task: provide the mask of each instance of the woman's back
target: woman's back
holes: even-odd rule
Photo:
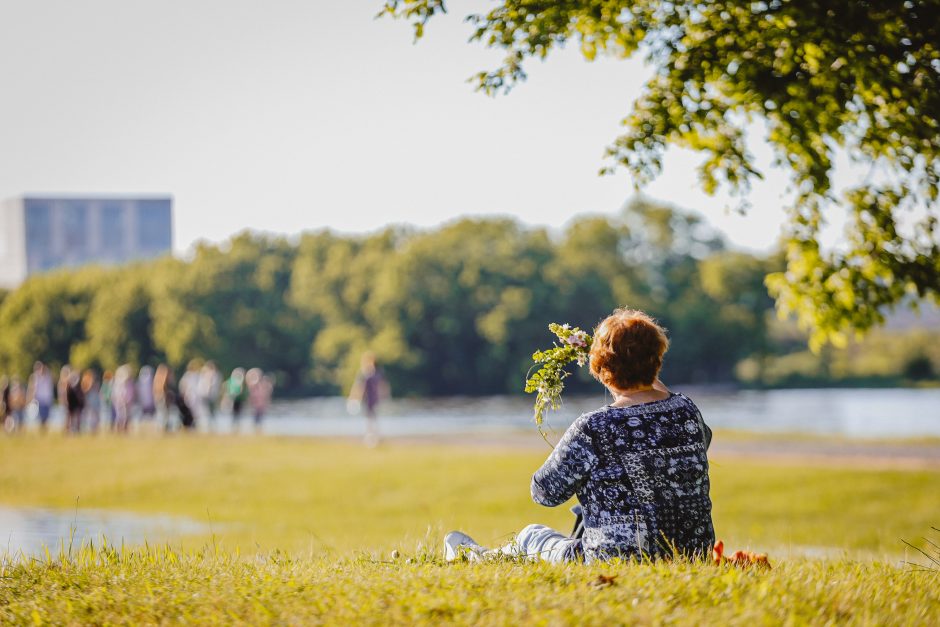
[[[658,378],[669,343],[665,330],[644,312],[625,308],[616,310],[595,328],[587,358],[591,373],[613,398],[613,404],[579,417],[568,429],[548,459],[533,476],[530,489],[533,500],[545,506],[558,506],[577,494],[582,507],[584,533],[581,539],[570,537],[543,525],[531,524],[522,529],[511,544],[494,552],[558,563],[583,558],[588,561],[616,558],[667,557],[676,553],[691,556],[706,556],[714,544],[707,455],[711,434],[694,403],[682,394],[672,394]],[[488,552],[461,531],[445,536],[445,557],[451,561],[466,550],[481,557]],[[543,354],[534,357],[540,364]]]
[[[666,399],[624,407],[605,407],[580,417],[570,427],[552,455],[532,478],[532,497],[539,503],[551,506],[561,504],[576,493],[583,507],[585,528],[583,547],[587,561],[618,556],[628,557],[672,555],[673,550],[689,555],[706,553],[714,543],[706,450],[712,436],[693,402],[682,394],[673,394]]]

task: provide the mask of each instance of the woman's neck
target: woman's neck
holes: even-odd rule
[[[654,385],[644,385],[625,389],[609,387],[607,387],[614,399],[610,406],[617,407],[624,407],[651,402],[668,398],[670,392],[659,389]]]

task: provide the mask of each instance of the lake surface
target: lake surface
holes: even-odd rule
[[[679,387],[674,390],[688,394],[699,406],[707,423],[712,427],[767,433],[805,433],[846,436],[855,438],[940,436],[940,389],[838,389],[722,391]],[[532,397],[527,395],[477,398],[399,399],[389,401],[380,407],[380,430],[383,436],[400,436],[511,431],[532,428]],[[364,433],[365,421],[361,416],[349,415],[343,398],[315,398],[275,403],[264,427],[264,433],[282,435],[358,435]],[[611,398],[598,395],[566,397],[564,408],[547,414],[546,425],[557,431],[564,430],[578,415],[610,402]]]
[[[688,395],[697,403],[710,427],[766,433],[803,433],[861,438],[899,438],[940,437],[940,389],[887,388],[883,389],[725,390],[676,386],[674,390]],[[496,433],[532,429],[532,395],[516,396],[456,397],[429,399],[393,399],[380,405],[379,429],[383,438],[462,433]],[[298,400],[275,401],[263,425],[263,433],[271,435],[306,436],[359,436],[364,433],[366,421],[362,416],[348,413],[345,399],[340,397],[320,397]],[[579,415],[610,402],[610,396],[567,396],[562,410],[547,413],[546,427],[561,432]],[[222,415],[216,418],[215,431],[232,431],[230,416]],[[251,417],[246,410],[240,426],[243,431],[251,431]],[[54,413],[50,428],[60,429],[63,422],[61,413]],[[27,421],[35,429],[34,410]],[[199,428],[205,432],[209,428],[202,419]]]
[[[152,543],[181,535],[206,533],[209,529],[207,525],[190,519],[160,515],[146,515],[90,509],[62,510],[23,507],[19,508],[0,506],[0,555],[15,558],[19,556],[43,556],[46,548],[55,557],[61,547],[77,549],[83,544],[93,542],[99,547],[105,538],[109,545],[140,544],[146,540]]]

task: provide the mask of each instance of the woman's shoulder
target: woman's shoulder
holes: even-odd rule
[[[605,405],[582,414],[573,421],[568,430],[585,431],[591,431],[606,424],[627,418],[669,413],[696,414],[699,410],[690,398],[681,393],[670,392],[669,396],[663,399],[624,407]]]
[[[698,410],[692,400],[682,393],[669,392],[669,396],[662,399],[621,407],[609,405],[600,408],[589,414],[599,417],[633,416],[669,412],[686,409]]]

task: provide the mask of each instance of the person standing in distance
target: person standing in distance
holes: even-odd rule
[[[366,446],[375,447],[378,443],[379,439],[377,427],[377,406],[382,399],[389,396],[389,388],[381,369],[377,364],[375,356],[372,352],[367,352],[362,356],[360,369],[348,397],[350,408],[360,408],[367,420],[366,434],[364,439]]]
[[[41,360],[34,363],[34,369],[29,378],[27,392],[28,402],[35,402],[37,406],[40,432],[45,432],[55,398],[55,387],[52,375],[48,367]]]

